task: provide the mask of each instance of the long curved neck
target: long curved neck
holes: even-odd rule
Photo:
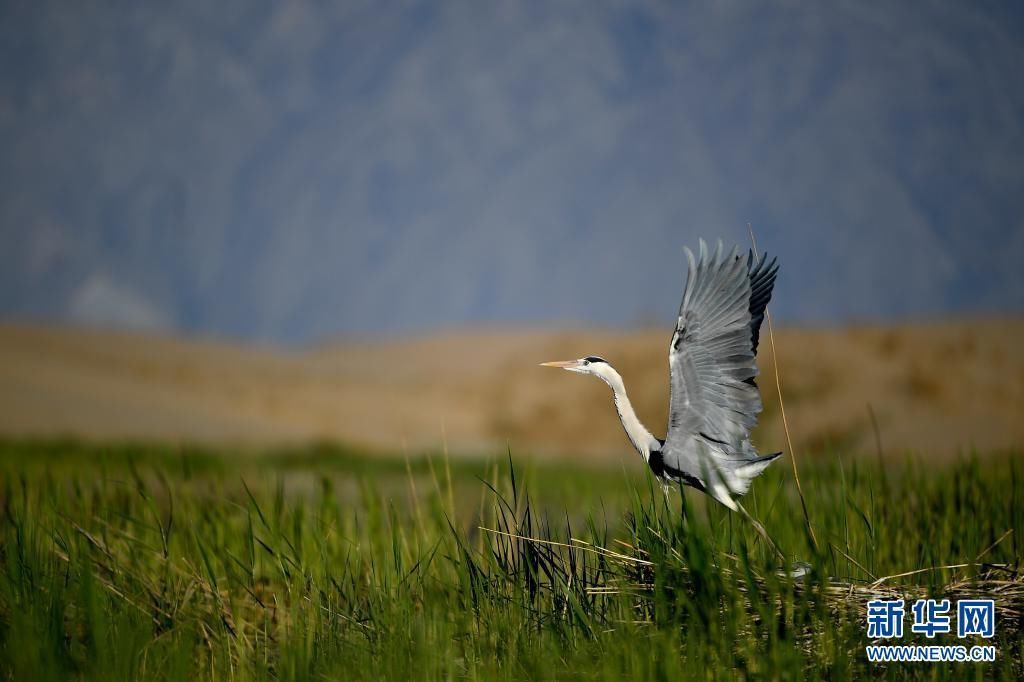
[[[644,426],[638,418],[626,392],[623,380],[616,370],[609,365],[604,366],[598,376],[610,386],[614,395],[614,401],[620,420],[629,439],[646,461],[649,459],[650,453],[660,447],[660,443]]]

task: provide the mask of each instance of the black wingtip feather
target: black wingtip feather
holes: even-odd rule
[[[763,253],[760,258],[755,261],[753,251],[749,251],[748,260],[748,269],[750,280],[751,295],[749,309],[751,317],[751,337],[752,351],[756,355],[759,342],[759,332],[764,319],[766,306],[770,301],[778,269],[777,258],[773,258],[769,262],[767,252]]]

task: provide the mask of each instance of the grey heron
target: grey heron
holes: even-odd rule
[[[611,387],[617,412],[627,436],[653,472],[666,486],[679,483],[698,489],[735,511],[742,509],[736,499],[747,492],[753,480],[783,453],[779,452],[761,457],[749,439],[763,405],[755,381],[758,371],[755,361],[760,329],[778,272],[777,259],[757,258],[752,251],[744,255],[735,247],[726,254],[720,241],[713,253],[701,239],[697,258],[687,247],[688,275],[669,351],[671,397],[666,439],[658,439],[639,421],[626,393],[622,377],[605,359],[593,355],[574,360],[541,363],[547,366],[598,377]]]

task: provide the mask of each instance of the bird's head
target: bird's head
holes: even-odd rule
[[[547,362],[541,363],[541,366],[560,368],[569,371],[582,374],[591,374],[607,380],[608,371],[614,371],[605,359],[595,356],[588,356],[574,360]]]

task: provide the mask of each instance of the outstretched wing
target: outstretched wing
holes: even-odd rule
[[[739,451],[754,425],[762,407],[758,390],[752,380],[757,374],[754,351],[757,341],[757,331],[774,282],[776,266],[761,259],[754,270],[749,269],[753,260],[741,256],[736,249],[724,255],[720,241],[712,254],[701,240],[698,259],[686,248],[689,269],[686,286],[669,352],[671,379],[670,414],[665,446],[667,450],[680,450],[691,436],[699,434]],[[751,327],[756,318],[758,327]]]
[[[756,357],[759,339],[759,333],[765,314],[766,307],[770,300],[778,269],[777,258],[768,261],[766,252],[756,262],[752,250],[748,256],[748,266],[750,285],[751,290],[749,308],[751,319],[750,325],[752,344],[752,352]]]

